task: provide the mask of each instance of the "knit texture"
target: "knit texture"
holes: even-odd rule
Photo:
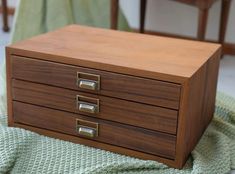
[[[52,174],[65,173],[72,173],[77,174],[82,173],[86,174],[101,173],[120,173],[133,174],[137,173],[146,174],[161,174],[180,173],[184,174],[188,173],[199,174],[219,174],[228,173],[232,167],[235,170],[235,100],[221,93],[217,93],[217,100],[215,116],[213,120],[189,158],[183,170],[179,170],[167,167],[168,166],[152,161],[145,161],[101,150],[42,136],[32,132],[17,128],[9,128],[6,123],[5,80],[4,66],[0,75],[0,83],[2,91],[0,99],[0,173],[27,174],[34,173]],[[51,0],[39,0],[35,1],[29,0],[20,0],[19,8],[16,11],[16,17],[14,24],[12,39],[13,42],[28,38],[72,23],[76,23],[107,28],[109,27],[109,6],[110,0]],[[119,29],[129,30],[129,28],[121,12],[119,18]]]
[[[7,127],[6,120],[6,116],[2,115],[0,118],[0,173],[16,173],[14,174],[29,173],[82,173],[86,174],[95,173],[125,173],[129,174],[140,173],[160,173],[164,174],[175,173],[186,173],[221,174],[226,173],[235,168],[235,100],[221,93],[217,93],[217,101],[215,114],[213,120],[209,126],[198,144],[192,153],[184,168],[181,170],[173,169],[154,161],[146,161],[117,154],[106,151],[68,142],[42,136],[23,129]]]

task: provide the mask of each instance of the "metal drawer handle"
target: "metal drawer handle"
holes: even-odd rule
[[[82,136],[90,138],[94,138],[98,136],[98,127],[99,127],[98,123],[88,121],[79,119],[76,119],[76,121],[77,133]]]
[[[98,86],[96,82],[94,81],[86,80],[82,80],[80,79],[78,83],[79,88],[81,88],[91,90],[97,90],[97,86]]]
[[[96,91],[100,90],[100,75],[88,74],[90,73],[77,72],[77,86],[80,88],[90,90]]]
[[[78,103],[78,110],[82,112],[92,113],[93,114],[97,112],[97,105],[92,104],[83,102],[79,102],[81,103]]]
[[[92,128],[84,127],[82,127],[82,126],[78,128],[78,134],[88,137],[92,138],[95,137],[96,133],[96,130]]]
[[[83,96],[81,95],[77,95],[76,97],[77,109],[82,112],[86,113],[95,114],[99,113],[99,99],[88,97]],[[87,102],[88,101],[90,102]]]

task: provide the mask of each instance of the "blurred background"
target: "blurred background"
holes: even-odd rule
[[[5,46],[13,42],[27,38],[73,23],[92,26],[126,30],[130,32],[141,32],[145,34],[149,34],[195,40],[199,40],[205,42],[213,42],[222,44],[222,54],[219,73],[218,90],[235,98],[235,0],[95,0],[17,0],[0,0],[0,93],[1,101],[5,101],[1,99],[5,94]],[[6,101],[3,107],[0,104],[0,108],[6,108]]]
[[[194,0],[184,0],[180,3],[176,0],[146,0],[146,10],[145,17],[144,32],[148,34],[174,36],[178,36],[191,39],[197,39],[200,13],[200,4],[188,4]],[[207,8],[208,14],[206,14],[207,18],[207,21],[202,21],[206,27],[205,28],[203,41],[209,41],[216,42],[219,38],[221,21],[221,14],[223,19],[225,16],[228,12],[226,28],[224,29],[223,50],[224,55],[221,61],[219,77],[218,90],[222,91],[230,95],[235,97],[235,1],[217,0],[218,1],[209,0],[210,4]],[[139,31],[140,19],[140,10],[141,5],[140,0],[119,0],[119,2],[115,0],[110,0],[110,3],[118,3],[131,29],[135,32]],[[20,0],[1,0],[1,3],[7,2],[8,11],[7,20],[7,24],[9,28],[9,31],[5,33],[1,28],[0,33],[0,63],[3,64],[4,54],[4,47],[10,43],[11,34],[13,30],[13,19]],[[0,8],[0,24],[2,29],[4,22],[3,20],[4,4],[2,4]],[[224,2],[229,4],[229,7],[225,8],[221,13],[221,8]],[[8,30],[8,29],[5,25],[5,30]],[[201,14],[203,20],[203,14]]]

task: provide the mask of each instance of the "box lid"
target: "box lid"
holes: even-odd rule
[[[220,53],[220,45],[209,43],[164,37],[155,36],[104,29],[75,25],[71,25],[61,29],[34,37],[11,45],[6,49],[12,54],[42,59],[69,64],[115,72],[132,75],[167,81],[171,81],[177,83],[182,83],[189,78],[210,58],[214,55]]]

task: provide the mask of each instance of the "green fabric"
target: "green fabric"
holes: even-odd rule
[[[54,30],[63,26],[75,23],[83,25],[106,28],[110,28],[110,0],[21,0],[18,8],[16,12],[16,17],[15,26],[13,30],[12,42],[15,42],[21,40],[43,33]],[[128,26],[127,22],[122,13],[119,13],[119,18],[118,26],[119,30],[130,30]]]
[[[22,129],[14,128],[10,128],[6,126],[6,117],[1,115],[0,120],[0,173],[4,173],[9,172],[17,174],[26,173],[87,173],[126,173],[130,174],[139,173],[143,174],[160,173],[165,174],[174,173],[213,174],[221,174],[229,172],[231,168],[235,168],[235,100],[221,93],[217,93],[217,102],[215,116],[211,123],[193,152],[183,170],[177,170],[153,161],[145,161],[101,150],[50,138],[33,133]]]
[[[21,129],[7,127],[6,122],[6,106],[5,97],[1,96],[0,109],[0,173],[14,173],[18,174],[25,173],[98,173],[126,173],[130,174],[139,173],[167,173],[180,173],[184,174],[189,173],[200,173],[207,174],[216,173],[220,174],[229,172],[231,168],[235,169],[235,100],[218,92],[216,110],[214,118],[198,144],[192,153],[183,170],[177,170],[153,161],[145,161],[101,150],[50,138],[43,136]],[[12,41],[14,42],[20,40],[58,28],[71,23],[77,23],[99,27],[109,27],[109,0],[27,0],[21,0],[20,5],[16,13],[15,27],[13,32]],[[124,17],[120,14],[119,28],[123,30],[129,30],[128,26]],[[5,75],[2,71],[0,80],[0,84],[5,85]]]

